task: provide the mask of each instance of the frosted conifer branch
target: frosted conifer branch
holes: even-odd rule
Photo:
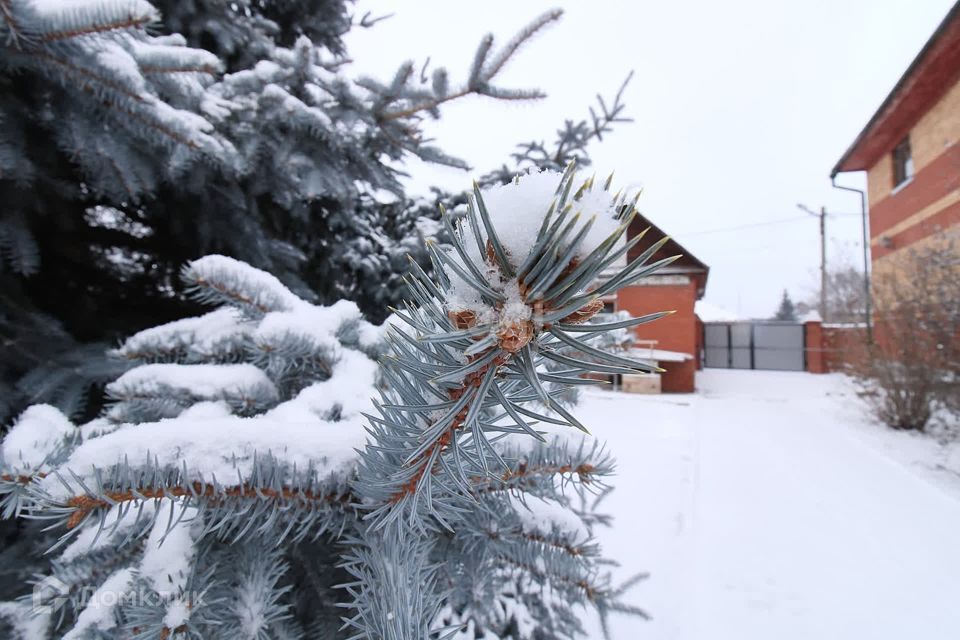
[[[484,95],[500,99],[529,100],[541,98],[545,95],[537,90],[513,90],[497,88],[490,84],[506,64],[522,46],[547,26],[561,18],[563,11],[555,9],[540,16],[524,28],[499,51],[491,56],[493,36],[488,34],[481,40],[474,57],[467,81],[461,88],[451,91],[447,88],[446,75],[434,76],[434,90],[432,95],[426,95],[420,100],[407,100],[408,104],[399,103],[391,107],[386,107],[394,100],[389,100],[384,103],[385,107],[379,117],[382,122],[412,117],[424,112],[434,112],[441,104],[473,94]],[[400,68],[406,72],[402,79],[404,85],[413,68],[406,66]],[[382,95],[392,97],[398,94],[395,85],[391,93],[384,92]]]
[[[94,15],[70,14],[66,12],[61,16],[47,18],[50,22],[63,24],[60,29],[46,30],[40,38],[40,42],[49,43],[100,33],[141,29],[158,20],[159,15],[154,7],[146,2],[135,2],[128,10],[127,16],[118,18],[111,15]]]
[[[518,170],[526,170],[532,168],[561,170],[571,162],[575,162],[582,167],[591,165],[587,150],[588,145],[595,140],[602,140],[603,135],[610,132],[615,124],[632,122],[632,118],[623,115],[626,106],[623,100],[623,95],[634,74],[631,70],[620,86],[610,103],[598,94],[597,101],[599,111],[592,107],[588,107],[588,118],[577,120],[569,119],[564,121],[563,126],[556,131],[556,136],[552,144],[542,140],[535,140],[518,144],[518,149],[512,155],[515,168],[510,168],[505,165],[484,175],[480,181],[484,184],[494,184],[505,183],[512,179]]]
[[[433,250],[434,272],[441,275],[432,281],[414,273],[408,282],[415,303],[397,315],[416,332],[412,337],[397,329],[392,335],[392,357],[384,363],[399,383],[378,407],[379,415],[370,418],[376,448],[366,450],[360,484],[375,506],[371,516],[385,524],[403,513],[422,526],[429,515],[445,523],[446,497],[472,493],[466,470],[496,478],[495,468],[506,466],[489,437],[496,432],[532,433],[527,418],[584,428],[546,389],[538,367],[548,359],[566,365],[571,380],[589,371],[624,373],[655,370],[647,365],[599,350],[561,328],[570,325],[597,336],[602,330],[582,324],[600,310],[599,296],[635,281],[676,259],[651,260],[661,244],[641,253],[623,269],[609,275],[608,268],[633,245],[619,243],[634,215],[622,197],[614,199],[588,181],[574,187],[573,165],[563,175],[546,173],[521,176],[516,183],[483,191],[475,188],[466,223],[453,229],[451,253]],[[555,416],[541,415],[526,405],[535,400],[543,403]],[[498,423],[484,407],[503,409],[510,420]],[[573,348],[590,359],[564,356],[563,348]],[[409,406],[424,406],[426,411],[408,411]]]
[[[184,282],[195,299],[219,307],[211,313],[142,331],[114,350],[108,367],[94,357],[107,346],[97,345],[21,380],[26,394],[73,388],[77,371],[108,384],[109,407],[94,420],[78,425],[41,407],[20,419],[0,449],[0,516],[17,517],[29,569],[66,585],[66,601],[57,615],[30,617],[21,602],[0,604],[0,635],[53,638],[209,639],[373,636],[395,640],[450,635],[572,638],[581,632],[575,607],[589,601],[575,583],[583,579],[598,594],[608,582],[589,529],[599,518],[574,510],[569,496],[603,491],[613,463],[601,449],[551,438],[553,430],[577,425],[563,391],[581,383],[583,369],[634,370],[633,364],[597,359],[591,349],[606,349],[597,331],[579,331],[598,311],[597,294],[646,273],[653,260],[615,282],[583,249],[604,242],[603,221],[587,222],[600,191],[568,181],[535,205],[541,215],[555,196],[544,245],[535,240],[519,250],[496,196],[481,189],[465,226],[447,219],[455,249],[421,248],[407,211],[381,207],[402,191],[394,161],[407,151],[438,162],[458,163],[427,143],[419,125],[463,87],[438,69],[403,67],[391,82],[356,81],[344,75],[339,39],[346,15],[340,2],[297,13],[298,3],[163,3],[165,23],[174,34],[158,37],[144,31],[147,4],[138,0],[85,0],[70,7],[36,0],[0,0],[0,37],[13,97],[6,96],[0,138],[0,168],[4,181],[49,202],[46,162],[83,177],[81,195],[114,204],[118,215],[147,228],[145,236],[89,218],[98,252],[118,241],[140,263],[170,273],[163,219],[201,235],[196,246],[216,246],[276,273],[284,283],[241,262],[213,256],[187,265]],[[492,87],[508,60],[556,15],[547,15],[499,49],[486,40],[464,82],[480,95],[526,100],[539,94]],[[371,310],[396,297],[406,251],[442,266],[435,282],[414,263],[409,270],[410,303],[402,304],[394,330],[370,325],[351,302],[316,306],[306,283],[325,283],[317,298],[351,297]],[[7,263],[24,272],[36,267],[18,238],[19,215],[36,227],[31,208],[7,212],[0,223]],[[300,222],[321,218],[331,233],[299,240]],[[404,473],[420,480],[409,500],[390,502]],[[20,131],[33,131],[56,152],[33,153]],[[113,605],[98,607],[81,594],[120,595]],[[219,214],[192,227],[194,207]],[[375,364],[392,340],[395,366]],[[349,607],[347,634],[336,632],[341,608]],[[368,517],[386,503],[398,516]],[[626,213],[605,201],[600,208],[615,218]],[[368,435],[369,428],[372,466],[360,454]],[[26,113],[20,99],[43,107]],[[532,261],[518,260],[536,245]],[[152,596],[133,603],[131,592]]]
[[[18,48],[21,46],[21,41],[24,37],[24,33],[19,20],[14,11],[13,0],[0,0],[0,14],[3,18],[3,22],[7,32],[7,38],[8,44]]]
[[[245,313],[256,317],[271,311],[288,311],[301,305],[301,301],[285,287],[273,276],[253,268],[234,259],[223,256],[208,256],[192,262],[184,268],[181,276],[190,293],[199,301],[208,304],[224,304],[236,307]]]

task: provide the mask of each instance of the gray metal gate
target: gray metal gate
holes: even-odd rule
[[[704,367],[716,368],[782,370],[804,371],[806,367],[805,356],[805,333],[803,324],[790,322],[761,321],[757,322],[704,323]]]

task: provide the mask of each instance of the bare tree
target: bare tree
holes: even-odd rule
[[[866,302],[864,274],[847,256],[841,254],[838,258],[832,258],[835,266],[826,273],[827,294],[826,299],[826,317],[822,318],[824,322],[839,323],[860,323],[866,321]],[[820,303],[819,276],[814,290],[803,300],[796,304],[797,314],[803,315],[818,308]]]
[[[924,431],[937,412],[960,414],[960,233],[938,233],[918,248],[904,249],[902,255],[887,257],[888,263],[874,272],[874,300],[875,342],[866,346],[865,355],[856,370],[868,390],[876,415],[892,428]]]

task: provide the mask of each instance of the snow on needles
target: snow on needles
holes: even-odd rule
[[[522,497],[515,495],[510,495],[512,506],[519,518],[524,533],[542,536],[547,536],[555,533],[567,538],[572,543],[582,543],[590,539],[591,535],[586,525],[580,517],[566,506],[534,496],[527,495]]]
[[[39,481],[44,491],[58,499],[84,493],[83,482],[94,481],[100,471],[128,466],[182,470],[191,479],[232,483],[251,477],[258,461],[272,457],[288,468],[320,480],[343,481],[354,469],[366,438],[364,412],[371,412],[379,368],[373,359],[384,342],[384,328],[367,323],[354,302],[340,301],[328,306],[316,306],[300,299],[269,274],[224,256],[210,256],[191,262],[184,272],[196,285],[216,292],[223,307],[200,317],[181,320],[143,331],[129,339],[114,355],[145,363],[131,369],[107,387],[108,394],[116,403],[101,417],[77,429],[53,407],[36,406],[26,411],[0,448],[6,467],[32,470],[50,457],[54,473]],[[270,358],[274,357],[322,362],[315,373],[305,374],[290,384],[286,369]],[[91,537],[83,535],[65,554],[72,557],[92,544]],[[111,514],[109,522],[116,523],[119,514]],[[124,521],[113,529],[128,527]]]
[[[118,356],[130,359],[151,359],[167,353],[177,353],[186,351],[188,357],[201,358],[215,353],[217,345],[243,336],[243,320],[239,310],[229,307],[224,307],[203,315],[174,321],[143,330],[127,339],[122,347],[113,353]]]
[[[170,390],[180,390],[187,391],[195,398],[207,400],[221,399],[228,392],[245,392],[252,395],[263,394],[273,397],[277,396],[276,388],[264,372],[252,364],[175,364],[165,363],[141,365],[125,373],[115,381],[107,386],[107,391],[110,396],[119,399],[125,399],[129,396],[140,395],[157,395]]]
[[[147,501],[143,503],[142,508],[126,508],[122,505],[115,505],[106,514],[104,520],[105,531],[101,531],[98,527],[88,527],[79,532],[61,554],[59,558],[60,562],[70,562],[90,552],[121,543],[141,522],[151,520],[157,509],[158,502]]]
[[[377,365],[360,353],[351,352],[336,365],[332,378],[307,387],[297,396],[266,413],[252,417],[225,415],[222,408],[208,403],[196,405],[175,418],[139,424],[126,424],[114,431],[88,441],[76,449],[61,466],[72,470],[80,479],[91,480],[96,469],[128,461],[132,464],[154,461],[167,466],[185,466],[192,475],[230,483],[239,476],[250,477],[257,456],[272,455],[303,470],[313,468],[320,476],[331,475],[342,478],[352,472],[357,460],[356,450],[365,443],[364,419],[360,412],[370,410]],[[70,474],[63,474],[63,481],[52,475],[42,480],[42,486],[51,495],[65,498],[81,489]]]
[[[506,184],[486,187],[481,190],[481,197],[493,227],[513,266],[518,267],[525,259],[536,242],[545,217],[557,199],[562,173],[545,170],[525,174]],[[570,196],[571,213],[578,220],[567,237],[573,239],[586,225],[591,224],[574,255],[579,259],[588,254],[615,232],[619,224],[614,196],[595,184],[583,189],[578,197]],[[453,287],[449,297],[453,307],[472,308],[482,312],[476,291],[468,285],[451,269],[446,268]],[[478,242],[471,225],[463,224],[462,241],[471,259],[480,266],[484,260],[480,247],[486,243],[486,235]],[[487,268],[487,279],[494,288],[502,290],[504,285],[496,268]],[[574,180],[574,192],[584,183]],[[473,206],[480,208],[475,200]],[[453,256],[459,263],[459,256]]]
[[[191,262],[185,272],[188,278],[196,281],[219,282],[235,285],[250,294],[245,302],[255,307],[265,310],[278,310],[287,311],[310,305],[299,298],[288,289],[273,275],[235,259],[221,255],[209,255]]]
[[[80,640],[84,638],[95,637],[101,634],[93,634],[94,631],[105,632],[116,627],[116,617],[113,612],[122,600],[121,595],[129,591],[134,577],[133,571],[127,567],[111,574],[90,597],[86,605],[77,617],[74,627],[63,636],[61,640]]]
[[[77,429],[66,416],[53,406],[42,404],[31,406],[22,413],[0,446],[0,463],[16,471],[29,472],[36,470],[46,471],[48,461],[56,456],[68,443],[69,439],[78,434]]]
[[[139,575],[146,580],[155,591],[163,595],[174,595],[183,590],[191,571],[191,561],[195,552],[195,542],[201,528],[199,521],[194,519],[199,511],[195,508],[189,508],[176,525],[168,528],[167,518],[157,518],[146,541],[144,554],[140,562]],[[175,501],[165,500],[168,505],[175,507]]]
[[[484,188],[481,195],[499,239],[514,262],[522,262],[536,242],[544,218],[557,196],[557,190],[562,176],[560,172],[545,170],[520,176],[516,181]],[[595,216],[592,227],[583,240],[577,255],[582,257],[594,249],[614,232],[618,225],[613,196],[600,186],[583,190],[580,198],[572,202],[572,213],[581,215],[579,225],[571,232],[570,238]],[[472,231],[467,229],[464,242],[470,247],[473,242]],[[574,181],[574,188],[578,188],[580,183]]]
[[[535,241],[543,220],[554,199],[562,174],[552,171],[542,171],[521,176],[519,180],[482,189],[481,194],[493,225],[502,244],[510,257],[515,261],[522,261]],[[464,244],[472,249],[476,243],[471,229],[467,226],[464,236]]]

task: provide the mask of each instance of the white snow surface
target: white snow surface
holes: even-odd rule
[[[202,257],[190,262],[189,270],[193,273],[212,281],[224,279],[233,280],[240,278],[248,286],[253,302],[272,311],[286,311],[311,305],[299,298],[283,285],[275,276],[235,259],[226,256],[214,254]]]
[[[145,544],[145,549],[137,572],[153,589],[167,600],[164,621],[165,626],[172,629],[179,627],[189,619],[189,608],[187,604],[190,595],[186,593],[187,581],[191,572],[191,564],[196,551],[195,543],[201,527],[199,520],[195,520],[199,510],[190,506],[183,515],[182,519],[168,530],[168,519],[161,514],[154,523],[150,534]],[[168,509],[178,517],[180,506],[173,500],[162,500],[159,510]]]
[[[505,250],[515,262],[521,262],[525,258],[536,239],[544,217],[555,197],[555,193],[561,177],[560,173],[552,171],[544,171],[530,173],[521,177],[519,182],[491,186],[481,190],[482,198],[498,236]],[[472,231],[467,224],[464,235],[464,244],[473,251],[476,245],[476,241]]]
[[[528,534],[547,535],[556,532],[568,538],[572,544],[583,543],[590,538],[589,530],[581,518],[568,507],[560,504],[555,501],[550,501],[534,496],[526,496],[522,497],[511,494],[510,499],[513,507],[520,519],[523,532]]]
[[[232,482],[239,474],[246,477],[252,472],[255,453],[263,454],[270,453],[302,469],[313,466],[323,473],[347,473],[356,461],[355,448],[364,445],[363,420],[357,417],[335,422],[326,422],[310,412],[309,407],[293,409],[287,402],[267,414],[248,418],[229,416],[217,418],[182,416],[157,422],[131,425],[87,442],[76,450],[63,465],[63,469],[72,469],[82,478],[92,476],[93,466],[101,468],[121,462],[125,457],[134,464],[156,458],[164,465],[185,462],[189,471],[206,479]],[[48,477],[41,482],[45,490],[56,496],[68,497],[67,489],[60,482]],[[302,417],[298,422],[286,418],[294,414]]]
[[[253,333],[253,339],[260,344],[270,344],[281,341],[286,334],[296,335],[310,341],[316,349],[328,349],[336,352],[339,345],[336,336],[337,329],[348,322],[360,322],[362,316],[356,304],[345,300],[341,300],[329,306],[306,305],[291,311],[272,312],[265,315]]]
[[[562,177],[560,172],[545,170],[540,172],[532,171],[507,184],[486,187],[481,190],[481,196],[496,234],[514,266],[519,266],[536,243],[544,218],[557,196],[556,191]],[[571,194],[572,213],[580,217],[567,239],[572,239],[592,219],[592,225],[581,242],[575,256],[581,257],[589,253],[610,236],[618,227],[614,198],[597,183],[591,189],[585,190],[579,200],[574,200]],[[475,290],[468,285],[448,267],[447,272],[453,286],[450,295],[451,307],[478,309],[479,298]],[[462,241],[470,257],[477,264],[481,266],[485,257],[469,224],[464,224]],[[488,281],[497,288],[502,288],[498,269],[488,269]],[[573,193],[583,184],[583,177],[574,176]],[[480,222],[481,233],[486,239],[486,231]]]
[[[112,396],[123,398],[129,393],[155,395],[163,392],[167,389],[181,389],[196,397],[210,399],[221,398],[225,392],[259,389],[274,396],[278,393],[273,383],[262,370],[251,364],[182,364],[162,363],[141,365],[126,372],[115,381],[107,385],[107,390]]]
[[[326,415],[337,407],[343,416],[355,418],[361,422],[361,412],[371,412],[375,380],[378,370],[378,364],[357,351],[345,350],[337,364],[336,375],[327,380],[306,387],[293,400],[279,405],[264,415],[263,419],[280,422],[289,421],[307,422]],[[341,423],[335,423],[320,427],[334,432]]]
[[[635,347],[628,350],[628,357],[639,360],[655,362],[685,362],[693,359],[693,355],[688,353],[653,348]]]
[[[595,533],[606,554],[621,563],[614,576],[620,581],[642,571],[652,573],[625,597],[654,616],[650,623],[617,614],[611,617],[612,639],[685,640],[903,640],[956,640],[960,626],[960,442],[945,447],[929,436],[892,431],[872,420],[849,379],[839,374],[819,375],[789,372],[707,370],[699,373],[697,394],[645,396],[595,390],[586,392],[576,414],[617,456],[616,489],[600,506],[614,517],[613,528],[597,527]],[[589,620],[590,639],[602,639],[598,621]]]
[[[735,322],[743,319],[737,314],[724,308],[704,300],[697,300],[695,303],[695,314],[699,317],[702,322]]]
[[[190,572],[190,563],[195,551],[194,545],[195,539],[194,533],[197,529],[194,525],[199,523],[191,521],[198,511],[192,507],[188,508],[182,519],[168,531],[168,518],[163,517],[163,509],[171,509],[179,516],[180,506],[170,499],[164,499],[158,509],[162,514],[155,521],[145,544],[145,550],[139,566],[139,575],[150,583],[154,590],[162,594],[175,593],[184,586]]]
[[[74,627],[63,636],[61,640],[81,640],[86,637],[90,637],[89,632],[94,630],[105,631],[112,629],[117,625],[114,610],[118,603],[122,602],[122,595],[128,592],[133,578],[133,571],[127,567],[117,571],[108,577],[89,598],[86,605],[77,617]]]
[[[68,439],[78,434],[77,429],[63,413],[53,406],[45,404],[37,404],[29,407],[21,414],[12,428],[0,444],[0,462],[10,470],[28,472],[35,470],[45,471],[49,468],[45,463],[48,457],[53,455],[67,443]]]
[[[371,411],[377,365],[363,354],[345,349],[330,378],[305,388],[294,398],[263,414],[251,417],[228,415],[222,403],[198,403],[174,418],[148,423],[122,425],[114,431],[86,441],[73,452],[60,468],[71,469],[79,478],[92,479],[94,467],[103,468],[127,459],[133,464],[156,459],[162,464],[185,465],[190,473],[210,481],[232,482],[240,475],[247,477],[253,469],[254,455],[270,453],[301,469],[313,467],[322,475],[332,474],[341,477],[353,470],[357,460],[356,449],[363,447],[366,437],[364,412]],[[65,498],[81,490],[70,474],[63,473],[70,490],[53,475],[41,480],[41,486],[52,495]]]
[[[139,517],[140,522],[149,521],[155,513],[157,504],[155,501],[143,501],[141,506],[119,505],[112,507],[105,517],[103,531],[100,530],[99,522],[84,527],[74,538],[61,554],[59,560],[63,562],[68,562],[98,549],[114,545],[118,540],[122,540],[137,523]]]
[[[0,616],[9,622],[23,640],[46,640],[49,636],[49,630],[52,616],[52,612],[40,612],[36,611],[29,600],[14,600],[0,603]]]
[[[545,170],[521,175],[518,180],[502,185],[492,185],[481,190],[482,197],[497,235],[508,254],[516,261],[522,262],[536,241],[545,216],[555,198],[562,174],[554,171]],[[618,225],[613,197],[596,183],[593,188],[585,191],[579,200],[571,202],[573,214],[581,214],[580,224],[571,233],[571,237],[595,215],[596,219],[583,241],[578,255],[585,255],[611,235]],[[469,246],[476,246],[472,231],[468,228],[465,235],[465,243]],[[573,192],[579,188],[583,180],[582,176],[574,176]]]
[[[159,347],[178,345],[189,345],[192,349],[201,353],[210,351],[218,342],[242,336],[245,332],[245,326],[238,310],[230,307],[223,307],[200,316],[177,320],[140,331],[126,340],[122,348],[117,351],[121,354],[129,354],[148,353]]]

